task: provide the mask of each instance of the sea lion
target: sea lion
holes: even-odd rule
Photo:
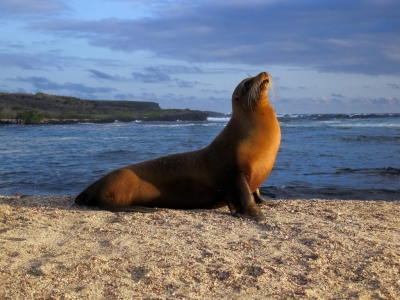
[[[268,99],[268,90],[270,79],[270,75],[264,71],[257,76],[245,79],[237,86],[232,95],[232,117],[220,134],[205,148],[191,152],[170,155],[124,167],[113,171],[92,184],[76,197],[75,202],[79,205],[97,206],[104,209],[114,211],[152,211],[156,208],[191,209],[217,208],[227,205],[234,216],[263,220],[265,218],[257,204],[266,204],[270,202],[261,197],[258,188],[271,172],[279,149],[281,137],[280,127],[275,113]]]

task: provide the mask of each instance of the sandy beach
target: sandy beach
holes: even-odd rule
[[[0,198],[0,299],[226,299],[400,299],[400,202],[366,201],[279,200],[275,206],[261,208],[268,219],[260,223],[232,217],[227,209],[190,211],[164,210],[150,214],[128,213],[115,213],[78,207],[73,204],[73,198],[68,196],[46,197],[4,197]]]

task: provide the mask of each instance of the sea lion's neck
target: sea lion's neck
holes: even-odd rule
[[[209,149],[216,149],[224,151],[238,146],[240,144],[245,143],[249,145],[253,143],[252,139],[257,139],[257,143],[262,133],[266,133],[270,131],[279,131],[280,133],[279,124],[274,110],[269,102],[267,97],[260,99],[260,102],[254,103],[253,109],[244,109],[241,107],[235,107],[231,119],[220,133],[206,148]],[[253,144],[257,144],[255,140]]]
[[[213,151],[216,151],[222,155],[223,155],[232,151],[229,149],[234,149],[240,143],[241,139],[244,139],[246,134],[245,129],[239,120],[236,119],[233,115],[230,120],[225,127],[209,145],[205,149]]]

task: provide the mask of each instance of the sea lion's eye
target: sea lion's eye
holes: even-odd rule
[[[237,96],[235,96],[234,100],[237,101],[239,100],[239,97]]]
[[[249,89],[249,85],[251,84],[251,80],[247,81],[244,85],[242,92],[243,94],[247,92]]]

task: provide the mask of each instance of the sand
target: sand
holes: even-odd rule
[[[46,197],[0,197],[0,299],[251,299],[400,299],[400,202],[364,201],[280,200],[276,206],[261,208],[268,219],[260,223],[232,217],[227,209],[190,211],[164,210],[151,214],[129,213],[115,213],[73,206],[73,198],[68,196]]]

